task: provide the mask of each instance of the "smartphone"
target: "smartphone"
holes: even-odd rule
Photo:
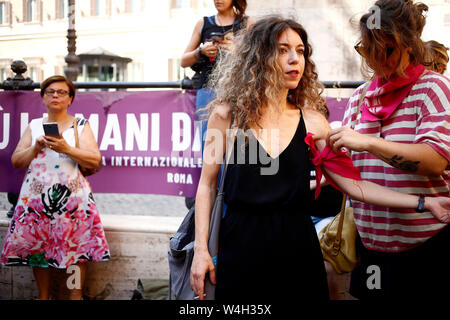
[[[46,136],[52,136],[58,138],[60,137],[58,128],[58,124],[55,122],[51,122],[53,123],[43,123],[43,128]]]
[[[210,35],[210,40],[214,43],[222,41],[224,38],[224,34],[219,32],[212,32]]]

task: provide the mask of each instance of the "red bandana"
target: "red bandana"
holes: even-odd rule
[[[321,153],[316,148],[315,143],[313,138],[313,134],[309,133],[305,139],[306,144],[310,147],[311,155],[311,162],[315,165],[317,186],[316,187],[315,196],[316,200],[320,193],[320,183],[322,176],[322,166],[344,177],[356,180],[362,180],[360,172],[353,164],[351,159],[348,155],[345,150],[341,149],[337,154],[327,145]],[[338,190],[342,191],[324,171],[323,173],[330,184]]]
[[[361,119],[363,121],[377,121],[389,118],[391,115],[402,102],[408,94],[417,80],[425,70],[424,66],[420,64],[414,67],[411,63],[405,71],[406,77],[399,77],[387,82],[379,77],[371,82],[362,104]]]

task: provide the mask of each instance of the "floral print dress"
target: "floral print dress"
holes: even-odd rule
[[[76,162],[66,155],[47,148],[43,148],[30,164],[21,188],[19,197],[1,255],[1,262],[5,265],[26,265],[36,267],[45,267],[66,268],[73,264],[90,261],[105,261],[110,259],[109,248],[89,183],[81,173]],[[44,135],[42,118],[31,121],[30,125],[33,145],[38,137]],[[61,133],[69,145],[76,146],[73,126]],[[77,119],[79,133],[83,130],[86,119]]]

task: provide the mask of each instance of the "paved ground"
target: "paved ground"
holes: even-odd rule
[[[187,209],[185,205],[185,199],[182,197],[157,195],[129,194],[106,194],[98,193],[93,195],[95,196],[100,214],[140,215],[161,216],[183,216],[187,213]],[[0,193],[0,211],[8,211],[11,207],[7,199],[6,193]]]

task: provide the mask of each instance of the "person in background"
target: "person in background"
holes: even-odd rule
[[[344,114],[343,127],[331,130],[327,139],[334,151],[344,147],[352,151],[352,159],[364,179],[421,198],[450,197],[450,134],[450,80],[437,72],[426,70],[424,66],[424,45],[420,37],[426,22],[424,13],[429,9],[425,4],[407,0],[378,0],[374,5],[380,9],[380,28],[373,28],[370,22],[372,12],[365,13],[359,20],[360,42],[354,47],[362,57],[363,69],[372,75],[371,81],[355,90]],[[372,205],[359,200],[353,200],[354,216],[360,239],[357,243],[361,258],[361,265],[352,272],[350,293],[358,299],[422,299],[441,298],[441,293],[445,293],[450,285],[450,278],[438,270],[450,270],[450,235],[449,220],[436,216],[420,202],[416,209],[395,209],[380,205]],[[368,88],[359,113],[356,109],[364,88]]]
[[[442,44],[433,40],[431,40],[424,43],[425,49],[424,62],[424,66],[428,69],[436,72],[442,74],[444,74],[447,68],[447,65],[449,61],[449,57],[447,52],[449,48]]]
[[[327,120],[318,110],[324,107],[323,89],[311,58],[312,50],[306,30],[294,20],[271,16],[259,20],[242,33],[234,48],[218,66],[212,76],[217,99],[210,103],[210,115],[202,170],[195,203],[195,241],[190,280],[192,289],[200,300],[204,299],[204,282],[207,275],[212,283],[216,284],[215,297],[208,297],[223,301],[262,301],[289,300],[295,302],[328,299],[327,277],[318,238],[310,216],[313,209],[310,193],[310,176],[311,162],[316,166],[317,181],[323,172],[331,184],[356,199],[380,206],[415,209],[421,197],[399,193],[362,179],[344,150],[334,152],[325,144],[330,127]],[[216,194],[218,177],[225,153],[231,155],[224,184],[224,202],[229,206],[220,226],[217,271],[208,250],[209,221]],[[425,197],[424,210],[432,210],[437,217],[450,220],[450,198]],[[318,184],[316,196],[321,192]]]
[[[209,77],[216,63],[220,57],[228,52],[231,48],[234,38],[241,30],[254,23],[253,19],[245,15],[247,4],[247,0],[214,0],[214,4],[217,11],[215,15],[207,17],[205,16],[196,23],[189,43],[181,59],[182,68],[191,67],[196,73],[193,79],[197,79],[194,83],[197,89],[196,102],[196,114],[201,134],[201,146],[203,151],[205,141],[207,124],[207,112],[205,108],[215,97],[214,89],[209,86]],[[194,198],[185,198],[186,206],[190,209],[194,204]]]
[[[208,83],[210,75],[216,63],[220,56],[227,53],[231,48],[234,37],[238,32],[254,22],[251,18],[245,15],[247,4],[247,0],[215,0],[214,3],[217,12],[214,16],[205,17],[197,22],[194,28],[192,36],[188,45],[181,59],[181,65],[183,68],[192,67],[200,74],[200,80],[197,88],[196,109],[198,118],[205,114],[206,110],[202,113],[201,109],[214,99],[214,90],[210,88]],[[206,132],[207,122],[202,124],[202,147],[204,144],[204,133]]]
[[[21,188],[18,202],[6,236],[1,256],[1,263],[8,266],[29,266],[33,268],[33,272],[39,291],[38,300],[59,299],[70,299],[81,300],[83,285],[86,273],[86,261],[106,261],[110,259],[109,249],[96,205],[89,183],[80,171],[79,166],[90,168],[97,168],[101,160],[101,155],[89,123],[84,119],[76,119],[79,137],[79,148],[75,148],[74,117],[67,112],[75,97],[76,89],[72,82],[64,77],[56,75],[48,78],[42,82],[40,94],[49,116],[32,120],[24,132],[11,158],[13,166],[18,169],[28,168]],[[76,280],[73,288],[68,288],[66,280],[68,275],[66,269],[74,266],[79,278],[79,288]],[[59,136],[45,135],[43,126],[48,123],[57,123]],[[60,288],[52,295],[51,285]],[[66,274],[61,281],[60,270]],[[60,283],[54,283],[58,278]]]

